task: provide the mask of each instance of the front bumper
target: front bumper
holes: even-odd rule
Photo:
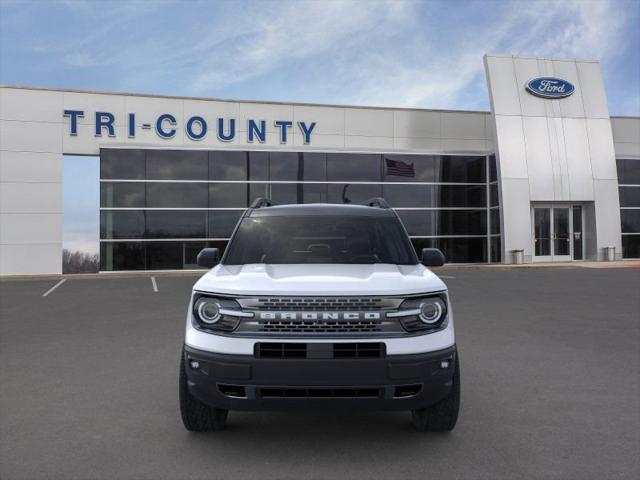
[[[248,355],[218,354],[195,349],[188,346],[184,346],[185,364],[189,390],[192,394],[203,402],[218,408],[233,410],[283,410],[324,408],[386,410],[408,410],[427,407],[444,398],[451,390],[455,363],[456,345],[442,350],[417,354],[387,356],[383,358],[344,358],[322,359],[300,358],[258,358]],[[197,368],[192,367],[193,362],[197,362]]]

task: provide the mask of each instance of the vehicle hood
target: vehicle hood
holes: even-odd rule
[[[421,264],[415,265],[370,264],[365,265],[343,264],[249,264],[245,265],[218,265],[208,272],[196,282],[194,289],[205,292],[238,295],[344,295],[401,295],[433,292],[446,290],[446,285],[432,272]]]

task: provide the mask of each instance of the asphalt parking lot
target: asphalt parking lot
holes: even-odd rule
[[[424,434],[412,431],[408,413],[341,414],[329,413],[230,413],[227,431],[211,434],[189,434],[182,426],[178,409],[177,376],[186,305],[195,276],[162,276],[152,277],[69,279],[50,291],[60,280],[0,281],[0,479],[198,479],[202,478],[321,479],[337,478],[588,479],[638,478],[640,442],[640,268],[601,269],[573,268],[445,268],[439,270],[450,287],[454,308],[462,375],[462,404],[458,426],[451,434]]]

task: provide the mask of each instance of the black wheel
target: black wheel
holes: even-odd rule
[[[225,428],[227,418],[228,414],[228,410],[213,407],[202,402],[192,395],[189,390],[187,383],[186,367],[185,362],[185,354],[182,352],[180,364],[179,385],[180,408],[182,420],[186,429],[193,432],[208,432],[219,431]]]
[[[455,427],[458,417],[460,398],[460,372],[458,356],[456,353],[453,378],[453,383],[451,391],[447,397],[435,404],[427,408],[412,410],[412,422],[415,429],[419,431],[442,432],[451,431]]]

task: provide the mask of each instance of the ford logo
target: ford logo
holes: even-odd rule
[[[540,97],[554,99],[568,97],[575,91],[574,85],[567,81],[559,78],[549,77],[541,77],[530,80],[526,85],[526,89],[532,94]]]

